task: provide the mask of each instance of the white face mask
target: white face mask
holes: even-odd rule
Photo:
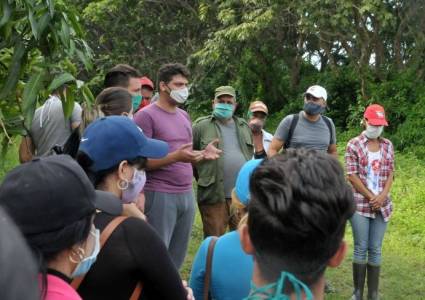
[[[375,139],[379,137],[382,134],[384,126],[379,126],[367,125],[366,129],[365,134],[369,139]]]
[[[170,95],[170,97],[178,103],[182,104],[185,103],[189,95],[189,89],[186,87],[184,87],[184,88],[176,90],[171,90]]]

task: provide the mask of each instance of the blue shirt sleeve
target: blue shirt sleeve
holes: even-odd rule
[[[189,284],[193,291],[195,299],[203,299],[204,281],[205,273],[207,256],[208,252],[208,247],[212,237],[207,237],[201,244],[196,255],[193,263],[192,268],[190,279],[190,283]]]

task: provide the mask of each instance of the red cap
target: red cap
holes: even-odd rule
[[[372,104],[367,107],[364,113],[364,117],[367,121],[367,123],[373,126],[388,126],[388,123],[385,116],[385,111],[383,107],[377,104]]]
[[[152,88],[152,90],[154,89],[154,85],[153,83],[148,77],[144,76],[145,77],[140,78],[142,88],[144,86],[150,86],[148,87]]]

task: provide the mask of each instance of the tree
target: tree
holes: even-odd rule
[[[1,5],[0,34],[0,129],[4,137],[3,147],[12,141],[11,137],[16,134],[22,134],[29,130],[37,103],[47,98],[49,93],[64,84],[68,85],[67,93],[62,96],[64,113],[67,117],[71,114],[75,97],[80,96],[87,101],[93,101],[93,97],[90,91],[84,83],[76,79],[80,69],[90,69],[92,52],[84,39],[84,31],[80,24],[78,13],[63,1],[17,0],[4,0]]]

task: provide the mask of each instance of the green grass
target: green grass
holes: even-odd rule
[[[425,162],[417,159],[410,153],[396,153],[396,175],[392,191],[392,195],[394,206],[394,213],[391,219],[384,239],[383,252],[383,259],[380,289],[381,300],[392,299],[425,299]],[[350,299],[352,290],[351,262],[353,247],[351,228],[348,224],[345,239],[349,246],[347,256],[342,265],[335,269],[328,269],[326,277],[336,289],[336,293],[326,295],[326,299],[337,300]],[[191,264],[202,239],[202,225],[199,213],[197,214],[187,258],[181,272],[183,278],[188,279],[190,275]],[[339,147],[341,162],[344,151],[343,147]]]

